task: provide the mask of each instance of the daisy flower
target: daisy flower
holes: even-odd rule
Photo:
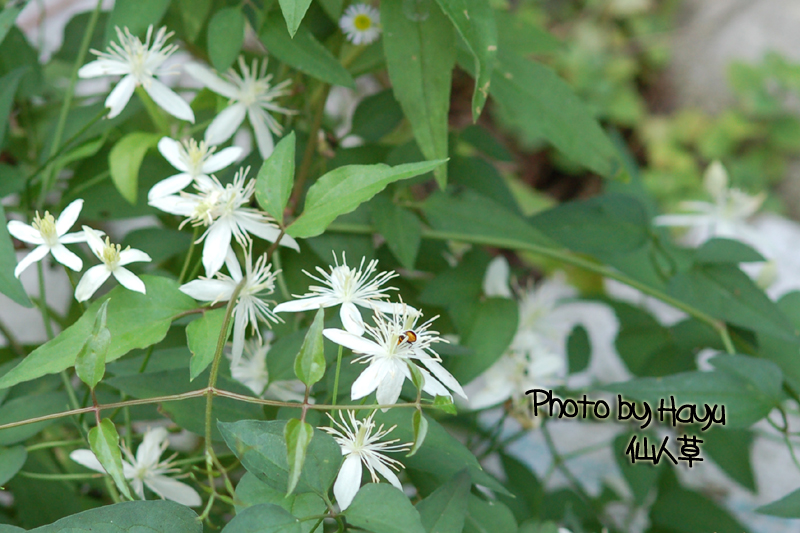
[[[116,278],[119,283],[130,290],[146,294],[145,284],[134,274],[123,266],[133,262],[150,262],[151,258],[147,253],[128,247],[123,251],[119,244],[111,244],[107,236],[104,243],[100,233],[87,226],[83,226],[87,242],[91,250],[97,258],[101,260],[102,264],[92,267],[86,271],[75,289],[75,298],[79,301],[84,301],[90,298],[103,283],[112,275]]]
[[[297,300],[281,303],[275,308],[275,312],[298,312],[341,305],[340,317],[346,331],[362,336],[365,330],[363,319],[356,305],[370,309],[378,309],[386,313],[401,309],[400,305],[382,301],[389,296],[384,292],[397,288],[381,286],[398,275],[393,271],[376,274],[378,260],[371,260],[364,269],[365,257],[358,268],[348,267],[343,251],[341,266],[334,252],[335,267],[329,265],[330,273],[326,272],[321,268],[316,268],[322,277],[317,277],[303,270],[305,274],[324,286],[309,286],[310,292],[304,295],[293,295]]]
[[[266,58],[262,61],[260,70],[256,59],[249,70],[242,55],[239,61],[241,76],[232,68],[225,74],[220,76],[201,64],[191,63],[184,68],[187,72],[211,90],[229,99],[229,106],[216,117],[205,132],[205,143],[216,145],[223,143],[233,135],[247,116],[253,128],[261,156],[265,159],[272,153],[274,146],[272,134],[280,135],[282,128],[270,113],[293,114],[294,111],[281,107],[273,101],[288,94],[291,80],[286,80],[273,86],[271,83],[273,76],[266,73],[268,63]]]
[[[400,439],[379,442],[397,426],[384,430],[383,424],[375,430],[374,412],[364,420],[357,420],[354,411],[347,411],[347,421],[340,410],[339,415],[341,423],[328,414],[336,427],[320,427],[320,429],[329,433],[340,446],[345,458],[333,487],[334,494],[342,512],[350,505],[361,486],[362,464],[368,469],[373,483],[379,483],[378,472],[397,489],[402,490],[402,485],[393,470],[397,471],[403,467],[402,463],[385,455],[388,452],[397,452],[408,451],[412,443],[402,444],[395,444]]]
[[[283,380],[270,382],[267,364],[267,359],[273,336],[272,332],[267,332],[262,338],[249,339],[244,343],[243,354],[235,365],[231,362],[231,376],[259,396],[286,402],[291,401],[303,402],[304,397],[305,385],[298,380]],[[231,353],[226,353],[227,357],[232,358]],[[313,404],[313,398],[308,400]]]
[[[368,45],[375,41],[379,36],[381,31],[380,22],[380,16],[378,10],[369,5],[361,3],[352,5],[346,10],[339,21],[339,25],[349,41],[357,45]]]
[[[250,324],[252,332],[262,339],[258,326],[259,319],[269,325],[269,320],[277,323],[281,321],[273,312],[262,298],[274,291],[276,273],[271,272],[271,264],[267,264],[266,254],[260,257],[254,266],[249,251],[245,258],[246,268],[244,275],[245,281],[233,310],[233,343],[231,357],[231,367],[238,366],[244,350],[246,326]],[[217,271],[215,279],[202,278],[182,285],[179,290],[199,301],[217,302],[228,301],[232,298],[235,289],[243,279],[243,275],[237,263],[231,257],[234,253],[230,251],[226,263],[231,271],[231,277]]]
[[[451,397],[449,389],[466,399],[466,395],[456,379],[440,364],[441,358],[429,347],[434,342],[447,342],[438,336],[438,332],[428,330],[435,317],[417,326],[421,313],[404,306],[402,313],[395,312],[391,318],[376,308],[373,315],[376,326],[365,325],[366,331],[371,340],[343,330],[329,328],[323,330],[324,337],[359,354],[352,362],[369,364],[353,384],[351,390],[351,400],[358,400],[376,391],[377,403],[386,405],[395,403],[399,397],[405,379],[413,380],[408,365],[416,366],[424,378],[423,391],[433,396],[437,395]],[[422,363],[422,368],[416,362]]]
[[[173,32],[167,33],[166,27],[162,27],[153,38],[153,25],[147,31],[144,44],[126,28],[122,30],[116,26],[118,43],[111,42],[106,52],[90,50],[98,59],[83,66],[78,73],[79,78],[93,78],[107,76],[124,76],[108,96],[104,105],[111,110],[107,118],[112,118],[120,114],[127,104],[137,86],[142,86],[153,101],[168,113],[176,117],[193,123],[195,119],[191,108],[187,102],[155,77],[170,73],[162,67],[166,59],[179,48],[175,45],[166,45],[166,41],[172,36]]]
[[[188,217],[184,224],[189,222],[196,226],[207,226],[206,230],[197,242],[205,240],[203,251],[203,263],[207,276],[212,276],[221,268],[231,247],[232,237],[245,248],[250,239],[249,233],[271,242],[275,242],[281,232],[268,215],[249,206],[256,184],[255,180],[246,181],[249,167],[237,171],[232,183],[224,186],[213,176],[207,182],[208,188],[199,187],[197,195],[183,192],[179,195],[172,195],[151,199],[148,204],[166,212]],[[283,235],[279,243],[299,251],[298,243],[290,235]]]
[[[47,211],[42,218],[37,211],[33,221],[30,225],[14,220],[8,222],[7,227],[9,233],[16,238],[24,242],[37,245],[28,255],[21,260],[15,269],[14,274],[18,278],[27,267],[51,253],[55,260],[76,272],[82,270],[82,260],[63,245],[68,244],[85,242],[86,238],[83,232],[67,234],[67,231],[75,224],[83,205],[83,199],[78,199],[69,204],[56,219]]]
[[[216,147],[207,145],[204,141],[198,142],[193,139],[185,140],[181,143],[168,137],[162,137],[158,144],[158,149],[168,162],[180,172],[159,182],[152,187],[147,195],[149,200],[177,193],[193,182],[201,188],[207,189],[212,187],[210,174],[227,167],[237,160],[243,149],[239,147],[228,147],[215,154]]]
[[[169,444],[167,439],[168,433],[163,426],[146,431],[143,441],[139,446],[135,456],[124,446],[120,447],[127,459],[122,460],[124,477],[131,482],[134,491],[141,499],[145,499],[144,488],[146,486],[163,499],[168,499],[190,507],[195,507],[203,504],[200,495],[190,486],[174,479],[166,475],[179,472],[180,468],[173,468],[172,461],[173,457],[162,461],[161,456]],[[101,473],[107,473],[93,451],[86,449],[79,449],[70,453],[70,458],[85,467]]]

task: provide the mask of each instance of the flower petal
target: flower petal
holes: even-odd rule
[[[110,109],[107,118],[113,118],[119,115],[128,103],[136,87],[136,78],[129,74],[122,78],[115,88],[110,93],[105,102],[105,107]]]
[[[230,281],[220,280],[215,280],[199,279],[190,282],[181,286],[180,291],[199,301],[205,301],[209,302],[216,301],[225,301],[229,300],[236,285]]]
[[[272,223],[258,221],[246,215],[236,214],[235,217],[236,223],[250,233],[270,242],[274,242],[280,234],[280,229]],[[295,239],[288,235],[285,235],[281,238],[280,245],[289,247],[299,252],[299,246]]]
[[[69,244],[86,242],[87,240],[85,232],[81,231],[69,233],[59,237],[59,242],[63,244]]]
[[[401,393],[403,384],[406,377],[401,367],[404,363],[394,362],[391,364],[387,364],[387,370],[385,376],[381,380],[377,388],[376,399],[378,404],[387,405],[395,403],[398,399]]]
[[[347,457],[344,461],[338,475],[333,488],[334,494],[341,510],[344,511],[352,502],[361,485],[362,466],[360,457],[354,454]]]
[[[402,491],[403,490],[402,485],[399,480],[395,473],[387,466],[379,460],[375,460],[371,462],[371,464],[375,470],[379,473],[396,488]]]
[[[157,79],[151,79],[149,85],[145,85],[145,90],[158,105],[170,114],[180,119],[193,123],[195,122],[194,114],[189,104],[175,92]]]
[[[91,470],[105,474],[106,471],[93,452],[87,449],[76,449],[69,454],[70,458],[77,463]]]
[[[83,199],[76,199],[67,206],[61,213],[56,221],[56,231],[59,236],[63,235],[75,224],[82,209],[84,203]]]
[[[127,249],[120,252],[120,259],[118,265],[123,266],[135,262],[148,262],[152,261],[151,257],[146,253],[140,250],[136,249]]]
[[[130,73],[130,67],[125,63],[120,61],[103,58],[90,62],[79,69],[78,74],[79,78],[91,78],[114,75],[124,75]]]
[[[195,489],[186,484],[163,475],[150,475],[143,480],[146,486],[161,497],[165,499],[171,500],[186,506],[195,507],[202,505],[202,499]]]
[[[15,269],[15,276],[19,279],[20,274],[29,266],[33,263],[40,260],[47,255],[50,248],[43,244],[35,248],[18,263]]]
[[[243,150],[237,146],[233,146],[224,149],[217,153],[212,155],[208,159],[204,164],[202,168],[203,172],[210,174],[227,167],[235,162],[241,154]]]
[[[320,306],[325,307],[329,307],[340,303],[338,300],[329,296],[313,296],[285,302],[278,305],[274,308],[273,312],[277,313],[282,312],[298,312],[310,310],[317,310]]]
[[[235,103],[219,113],[206,130],[204,138],[206,143],[210,145],[216,145],[221,144],[230,138],[239,127],[245,118],[246,108],[242,103]]]
[[[211,90],[219,94],[228,98],[237,98],[238,90],[236,86],[224,80],[205,66],[198,63],[190,63],[184,66],[184,70]]]
[[[655,217],[653,220],[654,225],[661,226],[676,226],[681,227],[700,226],[711,225],[714,221],[714,217],[710,215],[696,214],[689,214],[677,215],[663,215]]]
[[[341,304],[340,315],[345,330],[353,334],[360,336],[364,334],[365,330],[363,319],[359,310],[352,302],[345,302]]]
[[[8,232],[13,236],[19,240],[27,243],[39,245],[45,243],[39,231],[32,227],[32,226],[16,220],[10,220],[7,225]]]
[[[351,400],[357,400],[366,397],[374,391],[379,385],[386,374],[386,366],[379,361],[375,361],[366,368],[353,383],[351,389]]]
[[[512,298],[511,290],[509,286],[510,272],[508,261],[501,255],[493,259],[487,268],[483,281],[483,291],[486,296],[495,296],[507,298]]]
[[[179,173],[158,182],[148,191],[148,202],[167,196],[172,195],[186,188],[193,181],[193,177],[187,173]]]
[[[255,135],[260,154],[265,160],[274,151],[274,141],[271,133],[267,125],[265,117],[262,115],[266,112],[258,108],[248,108],[248,117],[254,130]]]
[[[233,343],[231,355],[231,366],[236,366],[239,362],[243,353],[247,322],[249,321],[244,309],[240,307],[236,309],[234,320],[233,337]]]
[[[461,396],[465,399],[467,399],[467,397],[461,386],[455,378],[440,364],[432,358],[420,358],[419,360],[430,370],[433,375],[447,387]]]
[[[77,301],[84,301],[90,298],[96,291],[108,278],[111,273],[104,264],[100,264],[88,269],[84,274],[75,290],[75,297]]]
[[[169,195],[161,197],[148,198],[148,204],[167,213],[183,216],[190,216],[199,202],[193,198],[187,198],[176,195]]]
[[[182,172],[187,172],[189,169],[181,155],[182,151],[182,148],[179,142],[166,136],[160,139],[158,143],[158,150],[169,163],[178,170]]]
[[[102,233],[99,232],[89,227],[84,225],[82,227],[86,241],[92,251],[97,258],[102,258],[102,253],[105,246],[101,238]]]
[[[225,264],[232,278],[236,281],[241,281],[243,276],[240,264],[236,255],[232,247],[229,245],[226,255],[225,260]]]
[[[231,230],[230,226],[226,220],[217,220],[210,228],[206,236],[204,245],[202,261],[205,268],[206,276],[211,276],[218,272],[224,263],[231,240]]]
[[[145,433],[142,442],[137,449],[136,456],[136,463],[140,466],[157,464],[160,458],[162,451],[161,447],[163,442],[167,439],[168,433],[165,427],[158,427],[149,429]]]
[[[345,347],[350,349],[356,353],[373,355],[383,353],[382,347],[373,341],[361,337],[346,331],[332,328],[323,329],[323,335],[330,340]]]
[[[119,283],[128,289],[139,293],[146,294],[146,288],[142,280],[130,271],[122,266],[118,266],[112,273]]]
[[[53,256],[59,263],[66,266],[76,272],[78,272],[83,268],[82,260],[75,254],[69,250],[62,244],[58,244],[50,249]]]

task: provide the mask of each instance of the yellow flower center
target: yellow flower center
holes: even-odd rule
[[[50,213],[46,211],[42,218],[37,211],[31,226],[38,231],[45,242],[52,245],[58,242],[58,237],[55,224],[55,219]]]
[[[208,147],[204,141],[202,141],[198,144],[196,140],[190,139],[188,143],[185,145],[187,156],[187,165],[189,168],[190,172],[193,176],[201,174],[203,165],[207,155],[209,155]]]
[[[365,31],[371,28],[373,24],[372,19],[366,14],[362,13],[354,16],[353,23],[355,28],[360,31]]]
[[[104,263],[111,269],[115,268],[120,259],[121,245],[117,244],[111,244],[109,238],[106,236],[105,245],[102,251],[101,258]]]

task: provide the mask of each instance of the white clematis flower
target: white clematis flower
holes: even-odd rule
[[[231,362],[231,376],[259,396],[286,402],[293,401],[302,402],[304,398],[305,386],[302,382],[296,379],[292,380],[283,380],[270,382],[267,361],[273,335],[272,332],[268,332],[261,338],[250,339],[244,343],[243,354],[235,365]],[[231,353],[226,353],[227,357],[232,358]],[[313,398],[308,400],[313,404]]]
[[[124,76],[108,96],[104,105],[111,110],[107,118],[112,118],[120,114],[127,104],[137,86],[142,86],[153,101],[168,113],[176,117],[193,123],[195,119],[192,109],[186,101],[155,77],[168,73],[162,66],[166,59],[178,49],[177,45],[166,45],[166,41],[174,34],[166,32],[166,27],[162,27],[153,38],[153,25],[147,31],[144,44],[125,27],[124,33],[118,26],[116,30],[119,43],[111,42],[107,52],[91,50],[93,54],[98,55],[98,59],[83,66],[78,73],[79,78],[93,78],[105,76]]]
[[[250,254],[246,253],[246,269],[244,277],[231,251],[226,262],[231,273],[231,277],[217,271],[215,279],[197,279],[181,286],[179,290],[199,301],[217,302],[230,300],[236,288],[244,278],[244,283],[239,293],[233,312],[233,343],[231,357],[231,367],[239,366],[244,349],[246,328],[249,323],[253,332],[260,340],[261,336],[258,326],[259,319],[268,325],[270,320],[276,323],[282,321],[273,312],[262,298],[274,291],[276,273],[271,272],[271,264],[267,264],[266,255],[261,256],[253,266]]]
[[[148,200],[158,198],[177,193],[193,182],[201,189],[209,189],[214,186],[209,176],[215,172],[227,167],[237,160],[243,151],[240,147],[232,147],[226,148],[215,154],[216,147],[207,145],[204,141],[198,142],[193,139],[180,143],[168,137],[162,137],[158,144],[158,149],[171,165],[181,172],[169,177],[155,184],[148,193]]]
[[[354,411],[347,411],[349,423],[339,411],[340,424],[329,413],[328,415],[337,428],[322,427],[318,428],[331,434],[342,449],[342,454],[345,458],[333,487],[334,494],[342,512],[350,505],[361,486],[362,464],[368,469],[373,483],[379,483],[378,472],[397,489],[402,490],[402,485],[393,470],[397,471],[403,467],[402,463],[385,455],[386,452],[397,452],[408,451],[413,443],[395,444],[400,439],[379,442],[397,426],[384,430],[383,424],[375,431],[374,412],[364,420],[357,420]]]
[[[379,36],[381,31],[380,22],[380,16],[378,10],[369,5],[361,3],[352,5],[346,10],[339,21],[339,25],[350,42],[357,45],[368,45],[375,41]]]
[[[244,59],[241,55],[239,59],[240,75],[232,68],[221,77],[203,65],[196,63],[190,63],[184,68],[188,73],[214,92],[230,99],[230,105],[215,118],[205,132],[205,141],[209,144],[216,145],[225,142],[234,134],[247,116],[253,128],[261,156],[265,159],[272,153],[274,146],[272,134],[281,135],[281,126],[270,113],[293,114],[293,111],[277,105],[274,100],[289,93],[290,80],[286,80],[276,85],[271,85],[272,75],[267,73],[267,58],[263,60],[260,70],[255,59],[252,64],[252,68],[248,69]]]
[[[654,220],[655,225],[683,227],[691,228],[684,238],[687,245],[697,246],[714,237],[735,239],[748,243],[758,243],[761,237],[748,221],[757,212],[766,198],[766,192],[751,196],[736,188],[729,188],[728,174],[720,162],[716,161],[708,167],[704,177],[704,186],[714,202],[690,201],[681,202],[680,207],[685,210],[695,212],[691,214],[673,214],[657,216]]]
[[[365,257],[358,268],[349,268],[344,252],[340,266],[334,253],[335,266],[329,266],[330,273],[325,272],[322,268],[316,267],[322,278],[318,278],[303,269],[303,273],[325,286],[310,286],[310,293],[303,295],[293,295],[297,300],[281,303],[275,308],[275,312],[297,312],[329,307],[341,304],[340,317],[346,331],[362,336],[365,330],[363,319],[356,305],[370,309],[378,309],[386,313],[402,312],[402,305],[382,301],[389,296],[384,292],[397,288],[381,286],[398,275],[393,271],[385,272],[374,275],[379,261],[373,260],[364,268]],[[412,307],[409,311],[415,311]]]
[[[123,473],[124,477],[131,482],[134,491],[141,499],[145,499],[144,485],[163,499],[168,499],[190,507],[195,507],[202,504],[202,499],[196,490],[187,485],[166,475],[181,471],[172,467],[171,458],[161,462],[161,456],[169,444],[167,439],[168,433],[164,427],[158,427],[147,431],[142,442],[139,446],[135,457],[125,446],[120,447],[128,460],[122,459]],[[70,453],[70,458],[85,467],[98,472],[107,473],[93,452],[87,449],[79,449]]]
[[[123,266],[135,262],[150,262],[151,258],[147,253],[128,247],[123,251],[119,244],[111,244],[107,236],[104,243],[100,233],[87,226],[83,226],[87,242],[94,255],[104,263],[92,267],[86,271],[77,286],[75,292],[75,298],[79,301],[84,301],[90,298],[103,283],[112,275],[116,278],[119,283],[130,290],[146,294],[145,284],[134,274]]]
[[[42,218],[37,211],[34,219],[30,225],[14,220],[8,222],[7,227],[9,233],[16,238],[24,242],[37,245],[30,253],[19,262],[14,273],[17,279],[27,267],[51,253],[55,260],[76,272],[82,270],[82,260],[63,245],[68,244],[85,242],[86,238],[83,232],[67,234],[67,231],[75,224],[83,205],[83,199],[78,199],[69,204],[56,219],[47,211]]]
[[[275,242],[281,232],[268,215],[249,206],[255,187],[255,179],[245,183],[249,171],[248,167],[237,172],[232,183],[224,187],[215,177],[209,178],[209,188],[198,188],[198,194],[183,193],[151,199],[148,204],[166,212],[188,217],[187,221],[196,226],[208,226],[206,230],[197,242],[204,240],[203,260],[206,276],[212,276],[221,268],[229,251],[232,252],[231,243],[232,236],[241,246],[246,247],[249,241],[249,233],[271,242]],[[299,251],[298,243],[290,235],[283,235],[279,243]]]
[[[399,397],[405,379],[413,380],[408,365],[414,364],[424,378],[423,391],[433,396],[437,395],[451,397],[449,389],[466,399],[466,395],[456,379],[440,364],[441,358],[429,347],[434,342],[447,342],[438,336],[438,332],[427,330],[435,317],[420,325],[415,325],[421,314],[406,307],[402,313],[395,312],[391,318],[376,308],[374,314],[375,327],[366,324],[366,332],[373,341],[343,330],[329,328],[322,331],[326,338],[361,355],[352,361],[368,363],[367,367],[354,382],[351,389],[351,400],[358,400],[376,391],[377,403],[386,405],[395,403]],[[422,363],[423,367],[416,365],[417,361]]]

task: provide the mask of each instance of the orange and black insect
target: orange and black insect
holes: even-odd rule
[[[407,330],[398,336],[397,344],[399,345],[406,340],[409,344],[413,344],[417,339],[417,334],[412,330]]]

